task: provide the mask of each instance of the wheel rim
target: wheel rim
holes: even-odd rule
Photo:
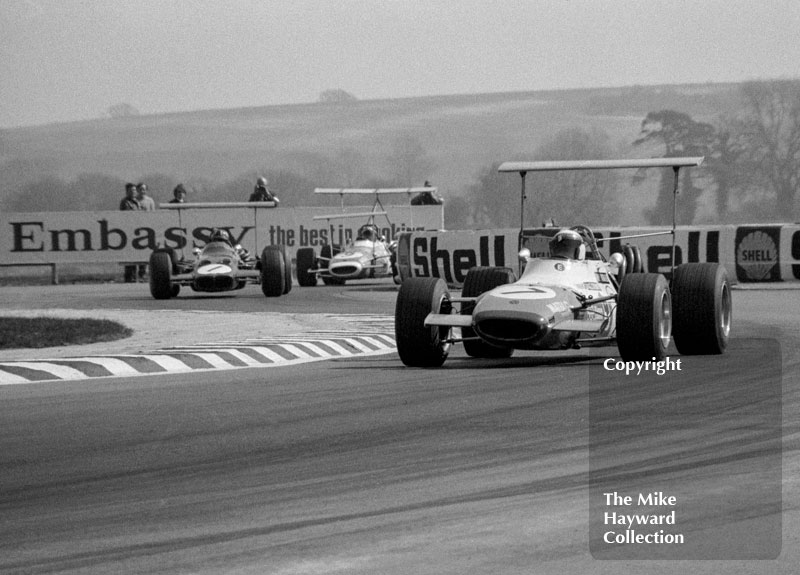
[[[659,326],[658,325],[659,337],[664,348],[668,346],[670,341],[672,324],[671,309],[671,300],[667,291],[664,291],[661,296]]]
[[[727,338],[729,334],[731,322],[732,310],[731,298],[729,288],[727,282],[722,285],[721,300],[720,327],[724,337]]]

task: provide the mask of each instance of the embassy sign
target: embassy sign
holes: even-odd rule
[[[194,209],[187,203],[185,208],[145,212],[129,211],[6,213],[0,214],[0,265],[50,265],[62,263],[143,262],[157,246],[174,248],[189,256],[192,248],[204,246],[213,228],[223,228],[229,232],[234,242],[256,253],[269,244],[284,244],[292,253],[299,247],[344,243],[355,236],[358,228],[367,219],[313,220],[313,216],[333,213],[330,207],[286,208],[258,208],[244,206]],[[403,232],[437,228],[441,221],[441,206],[386,206],[387,218],[377,216],[376,223],[387,238],[396,239]],[[349,207],[352,212],[371,212],[371,207]]]

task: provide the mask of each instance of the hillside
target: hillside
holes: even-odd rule
[[[320,103],[138,116],[4,130],[1,135],[4,168],[0,180],[0,201],[16,191],[25,183],[49,175],[69,179],[81,173],[98,173],[133,181],[145,175],[164,174],[184,182],[199,178],[218,183],[261,171],[285,170],[297,173],[315,186],[363,186],[367,180],[401,180],[403,159],[397,157],[403,139],[421,144],[427,170],[410,176],[409,186],[430,179],[446,195],[461,195],[473,182],[478,171],[497,161],[529,158],[533,149],[564,128],[596,128],[604,131],[623,156],[643,155],[641,150],[630,150],[630,144],[637,136],[641,121],[649,111],[672,109],[685,112],[700,120],[735,107],[737,84],[708,84],[464,95],[326,104]],[[121,197],[122,189],[112,192]]]

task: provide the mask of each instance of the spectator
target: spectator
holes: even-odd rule
[[[125,186],[125,197],[121,200],[120,205],[120,210],[122,211],[139,210],[140,208],[139,204],[136,198],[136,185],[132,183],[127,183]]]
[[[421,192],[412,198],[410,204],[415,206],[424,205],[443,205],[443,199],[439,196],[434,196],[433,191],[424,191],[426,192]],[[426,180],[423,187],[428,188],[432,187],[429,181]]]
[[[174,198],[168,203],[172,204],[178,204],[186,202],[187,191],[182,184],[178,184],[173,191]]]
[[[248,201],[253,202],[274,202],[276,207],[280,202],[277,196],[268,189],[268,182],[267,178],[262,176],[258,178],[256,185],[253,192],[250,196]]]
[[[131,183],[127,183],[125,187],[125,196],[120,203],[120,211],[129,211],[140,210],[140,206],[136,198],[137,189],[135,184]],[[124,268],[124,281],[127,283],[132,283],[136,281],[137,269],[137,265],[126,265]]]
[[[153,198],[147,194],[147,185],[144,183],[140,183],[136,185],[137,195],[137,201],[140,205],[140,209],[144,211],[155,211],[156,207]]]

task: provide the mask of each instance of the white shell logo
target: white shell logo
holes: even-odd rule
[[[742,268],[749,279],[756,280],[762,280],[768,277],[778,260],[777,247],[771,236],[761,231],[755,231],[742,238],[737,249],[737,263]]]

